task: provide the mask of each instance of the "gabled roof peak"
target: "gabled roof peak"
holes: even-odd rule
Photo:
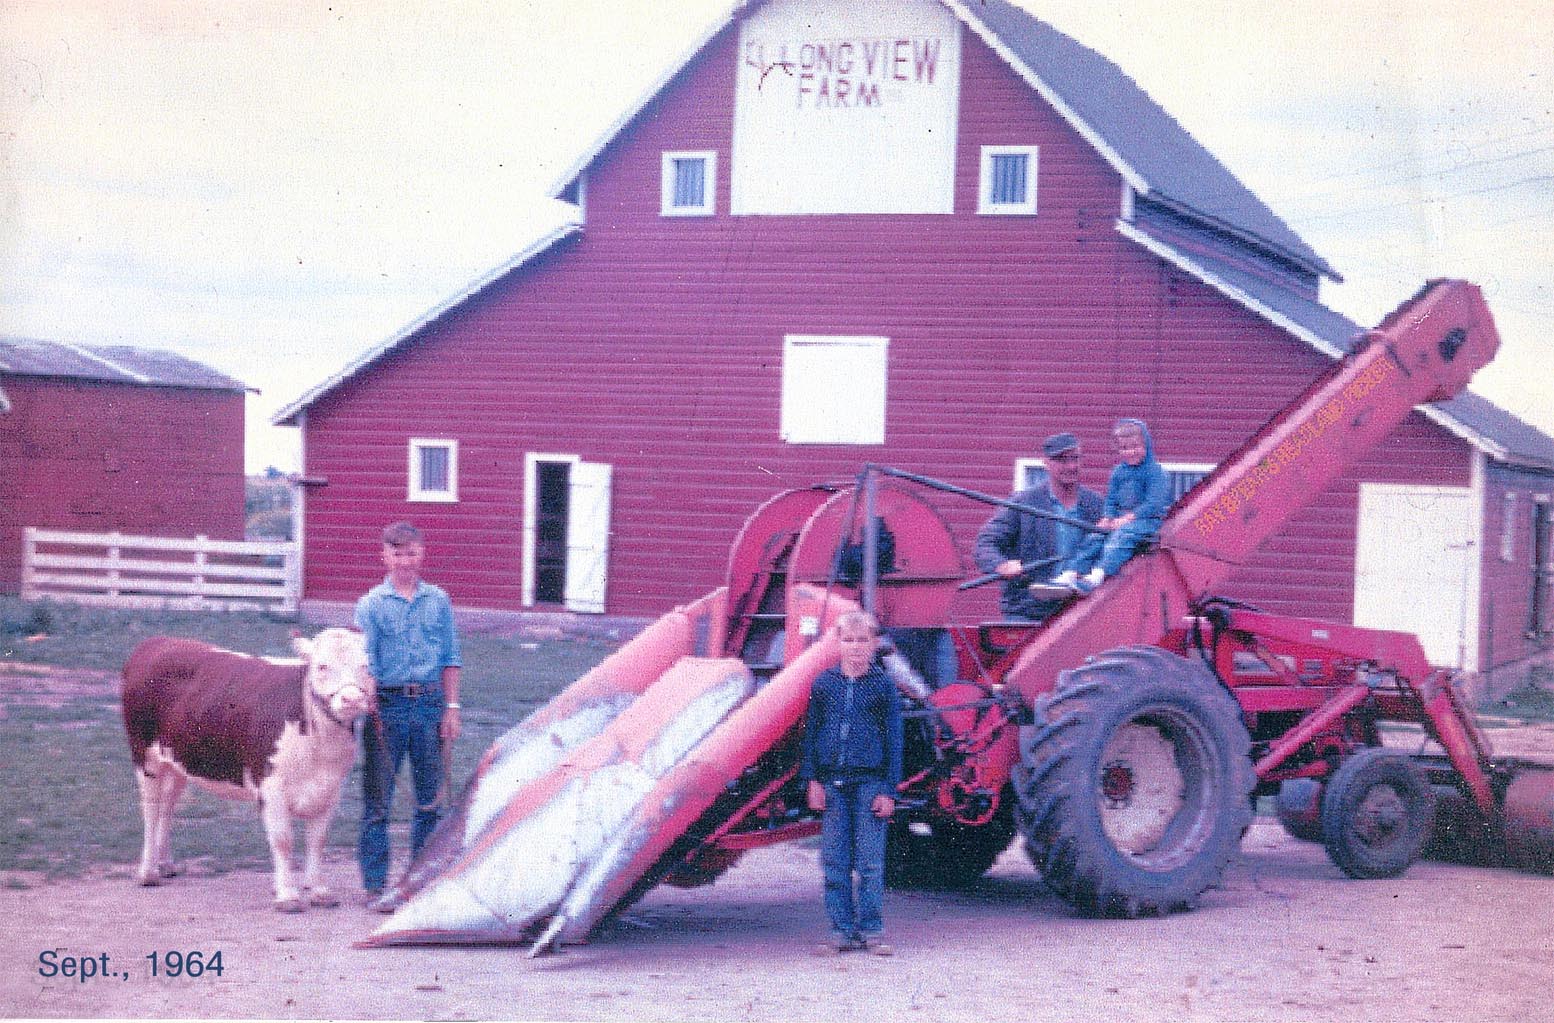
[[[1053,108],[1119,173],[1135,193],[1171,207],[1315,274],[1342,280],[1334,269],[1112,61],[1006,0],[937,0],[983,41]],[[769,0],[741,0],[699,34],[692,47],[557,180],[550,195],[560,199],[578,178],[635,119],[714,38]]]

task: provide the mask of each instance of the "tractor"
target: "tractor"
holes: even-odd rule
[[[819,824],[796,778],[808,682],[837,657],[832,623],[849,608],[872,610],[893,642],[884,663],[907,698],[906,769],[889,838],[886,876],[897,885],[963,885],[981,877],[1017,836],[1045,883],[1083,915],[1128,918],[1186,911],[1220,879],[1264,798],[1295,836],[1321,842],[1337,868],[1355,878],[1393,878],[1424,853],[1545,870],[1554,868],[1554,767],[1494,756],[1447,670],[1430,666],[1416,636],[1262,612],[1218,593],[1254,550],[1420,404],[1455,395],[1494,354],[1499,339],[1476,286],[1434,280],[1365,335],[1348,354],[1175,504],[1154,542],[1094,591],[1042,623],[951,623],[958,594],[997,578],[970,576],[942,503],[964,499],[998,507],[1012,502],[900,469],[870,464],[851,482],[787,490],[754,511],[733,543],[723,587],[672,611],[498,741],[400,888],[408,903],[363,945],[413,941],[532,941],[534,951],[583,938],[658,884],[711,883],[748,849],[816,834]]]

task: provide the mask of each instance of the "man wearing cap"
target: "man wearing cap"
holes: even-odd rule
[[[1035,598],[1028,588],[1031,582],[1047,578],[1045,573],[1022,574],[1026,568],[1036,568],[1036,563],[1070,556],[1086,531],[1049,519],[1002,507],[979,530],[974,550],[975,560],[983,572],[996,572],[1005,579],[999,607],[1008,620],[1041,622],[1057,611],[1063,601]],[[1091,523],[1101,518],[1104,501],[1100,494],[1079,484],[1082,450],[1077,436],[1064,432],[1047,437],[1042,446],[1046,472],[1034,487],[1013,494],[1012,502]]]

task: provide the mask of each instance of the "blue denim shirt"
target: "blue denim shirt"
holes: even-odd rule
[[[398,594],[388,579],[361,597],[356,606],[355,622],[365,635],[370,672],[381,686],[439,682],[443,668],[461,666],[461,652],[450,599],[442,588],[419,580],[414,596],[408,600]]]
[[[876,661],[862,678],[851,680],[837,667],[827,668],[813,682],[806,718],[799,779],[825,781],[843,777],[872,777],[886,782],[892,789],[901,782],[903,731],[901,703],[896,687]]]

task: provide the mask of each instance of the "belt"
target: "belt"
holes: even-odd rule
[[[440,691],[440,685],[429,683],[407,683],[402,685],[380,685],[377,690],[381,693],[388,693],[408,697],[417,697],[427,693]]]

